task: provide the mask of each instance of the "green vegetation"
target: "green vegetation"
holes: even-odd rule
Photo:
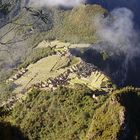
[[[80,58],[78,58],[74,56],[73,57],[71,60],[70,65],[74,65],[79,63],[80,62]]]
[[[57,70],[68,67],[70,65],[70,61],[72,61],[68,58],[66,57],[62,57],[61,57],[59,62],[58,60],[58,63],[54,66],[52,70]]]
[[[98,92],[94,92],[90,90],[87,87],[76,84],[74,89],[64,87],[60,87],[55,91],[41,91],[37,89],[33,89],[27,96],[25,100],[21,103],[17,103],[11,112],[0,107],[1,115],[1,121],[6,123],[10,121],[10,125],[17,127],[22,131],[24,138],[25,136],[32,140],[63,140],[102,140],[119,139],[123,138],[135,140],[139,139],[140,129],[140,123],[139,119],[140,115],[140,94],[139,90],[132,87],[128,87],[118,90],[114,91],[110,96],[104,95],[98,96],[98,100],[93,99],[92,96],[94,94],[98,94]],[[3,134],[3,131],[0,132]]]
[[[106,61],[109,57],[109,56],[106,52],[102,52],[102,56],[104,61]]]
[[[121,127],[121,121],[123,121],[121,117],[124,117],[124,107],[120,105],[120,103],[116,101],[115,100],[113,104],[113,102],[110,98],[101,108],[97,109],[97,110],[93,117],[92,122],[90,126],[90,128],[87,134],[87,140],[105,140],[116,139]]]
[[[101,140],[120,139],[125,139],[136,140],[140,138],[140,119],[139,121],[140,115],[140,91],[132,87],[127,87],[122,89],[114,91],[112,94],[108,100],[107,100],[103,106],[96,110],[96,111],[93,117],[92,122],[90,126],[89,130],[86,136],[86,139],[89,140]]]
[[[101,7],[97,5],[81,5],[81,7],[75,8],[73,9],[69,15],[64,19],[64,23],[63,24],[64,28],[62,30],[63,34],[62,39],[66,40],[67,41],[78,42],[93,43],[97,41],[96,30],[95,26],[94,25],[94,18],[99,14],[103,14],[107,11]]]
[[[47,33],[48,38],[56,38],[65,42],[78,43],[95,43],[98,39],[96,35],[96,29],[94,25],[94,17],[100,14],[102,15],[108,12],[100,6],[98,5],[82,5],[79,7],[75,8],[71,10],[65,11],[61,10],[56,12],[53,11],[54,19],[54,26],[50,31],[48,35]]]
[[[1,83],[0,84],[0,100],[1,104],[4,100],[6,100],[11,96],[15,93],[12,93],[12,92],[14,88],[14,84],[10,83],[7,83],[3,82]]]
[[[85,87],[81,86],[77,86],[77,88],[75,89],[71,89],[63,87],[61,87],[55,91],[53,92],[47,91],[49,92],[42,91],[35,89],[31,91],[28,95],[26,99],[23,103],[18,103],[14,108],[10,116],[5,119],[6,121],[10,121],[13,125],[20,127],[21,131],[31,140],[35,140],[33,139],[40,140],[75,140],[79,140],[84,138],[89,127],[91,122],[92,117],[96,109],[97,108],[101,106],[105,99],[104,97],[99,99],[99,101],[93,100],[92,97],[93,91],[92,91]]]
[[[0,107],[0,139],[5,140],[20,140],[18,139],[23,140],[28,140],[27,137],[24,136],[21,131],[20,128],[19,128],[15,126],[11,125],[11,123],[3,121],[5,120],[3,119],[11,114],[11,111],[3,108],[4,107]]]
[[[8,3],[0,5],[0,12],[4,14],[5,15],[6,15],[11,11],[9,9],[11,5],[9,4],[11,3]]]
[[[37,48],[33,49],[33,50],[30,55],[26,58],[20,66],[20,68],[26,67],[31,64],[35,63],[39,60],[45,57],[55,54],[55,51],[52,49],[48,47],[49,48]]]

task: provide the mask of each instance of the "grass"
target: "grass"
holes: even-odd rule
[[[60,59],[58,59],[58,61],[55,66],[54,66],[52,70],[54,71],[57,70],[62,69],[69,66],[70,64],[70,60],[71,62],[70,58],[63,56],[65,57],[60,57]]]
[[[48,47],[46,48],[37,48],[33,49],[33,50],[29,55],[23,62],[23,64],[22,62],[19,66],[19,68],[25,68],[31,64],[32,64],[43,58],[48,56],[51,55],[55,54],[55,51],[52,49]]]
[[[45,57],[33,64],[31,64],[27,67],[28,71],[27,73],[26,73],[20,78],[14,82],[16,85],[20,85],[13,91],[17,93],[22,91],[25,87],[25,89],[31,87],[32,84],[38,83],[42,81],[46,81],[48,78],[52,77],[56,77],[62,73],[64,73],[72,64],[70,63],[71,59],[67,57],[63,56],[62,58],[60,55],[54,55],[46,57]],[[79,60],[78,58],[76,62],[78,63],[78,59]]]
[[[61,73],[54,71],[56,72],[51,71],[51,70],[60,58],[60,56],[56,55],[52,55],[54,56],[49,56],[45,58],[43,58],[35,63],[33,64],[31,64],[27,67],[28,71],[26,74],[17,80],[16,79],[15,84],[20,85],[22,86],[17,87],[15,91],[13,92],[19,92],[25,87],[29,87],[33,84],[43,81],[47,80],[50,77],[55,77],[59,75]],[[64,73],[64,70],[63,71]]]
[[[82,60],[80,58],[73,56],[71,60],[70,65],[74,65],[77,64]]]
[[[78,43],[95,43],[98,39],[97,35],[96,34],[96,28],[94,25],[94,17],[99,14],[101,14],[101,15],[107,12],[105,9],[98,5],[81,5],[81,6],[71,9],[73,10],[62,11],[58,11],[54,13],[54,26],[49,32],[46,36],[49,38],[56,38],[60,40],[65,42]]]
[[[100,90],[101,88],[101,84],[104,82],[108,83],[110,80],[109,78],[104,75],[100,73],[100,77],[94,73],[97,73],[95,72],[94,72],[91,74],[92,75],[86,78],[85,78],[77,79],[79,78],[75,75],[73,74],[72,73],[70,77],[73,79],[69,82],[73,85],[76,84],[83,84],[87,86],[92,90],[98,90],[96,89]]]

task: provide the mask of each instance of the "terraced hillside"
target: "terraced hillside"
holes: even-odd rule
[[[110,78],[95,66],[91,64],[85,62],[79,57],[73,56],[70,51],[71,49],[75,48],[82,49],[83,51],[84,45],[87,50],[90,46],[90,44],[77,44],[65,43],[57,40],[51,41],[46,41],[44,40],[38,44],[28,58],[20,65],[19,69],[15,70],[14,74],[8,79],[7,78],[6,83],[12,85],[13,90],[12,91],[12,95],[6,100],[4,100],[1,104],[1,108],[2,106],[6,106],[12,108],[13,108],[17,102],[22,102],[22,100],[25,100],[28,93],[28,91],[32,90],[33,88],[48,91],[54,91],[58,89],[58,88],[62,86],[71,88],[75,88],[76,85],[86,86],[87,87],[93,91],[97,91],[105,93],[111,92],[114,88]],[[93,98],[97,99],[98,94],[94,94]]]
[[[43,91],[35,89],[28,93],[26,99],[21,102],[16,104],[12,110],[1,108],[1,120],[6,122],[10,122],[10,125],[19,128],[23,134],[26,139],[32,140],[36,139],[39,140],[41,139],[56,140],[81,140],[97,140],[104,139],[102,140],[118,139],[126,139],[135,140],[139,139],[139,123],[139,115],[140,106],[139,99],[140,89],[138,88],[128,87],[112,92],[108,96],[108,94],[101,95],[96,99],[92,98],[93,94],[98,93],[90,90],[84,86],[77,86],[75,89],[71,88],[61,87],[54,91]],[[15,129],[11,132],[15,133],[15,137],[19,136]],[[5,131],[7,135],[9,129],[4,128],[1,126]],[[6,134],[1,136],[5,138]],[[0,131],[3,134],[2,131]]]
[[[91,35],[91,27],[90,29],[88,28],[89,22],[92,22],[89,17],[94,18],[97,12],[99,14],[103,14],[107,11],[101,7],[97,5],[82,5],[78,8],[70,10],[67,10],[51,8],[37,9],[29,7],[25,7],[26,3],[26,1],[20,1],[16,2],[14,0],[9,2],[13,2],[12,6],[16,7],[17,8],[12,8],[10,13],[8,13],[7,18],[12,12],[16,14],[10,18],[8,18],[9,22],[5,22],[5,25],[1,27],[0,32],[0,61],[0,69],[0,80],[3,85],[3,80],[7,79],[11,74],[15,68],[16,69],[20,63],[22,63],[29,54],[32,53],[32,50],[41,40],[46,39],[54,39],[56,38],[60,40],[65,42],[66,41],[77,43],[82,42],[89,43],[97,41],[93,38],[96,38],[95,27],[92,27],[92,28],[94,32]],[[83,24],[79,25],[78,24],[79,21],[72,23],[71,33],[69,33],[69,24],[70,22],[75,20],[77,15],[76,14],[80,15],[79,16],[79,20],[82,16],[84,14],[87,19],[87,24],[85,21]],[[86,24],[86,29],[83,33],[83,28]],[[85,36],[83,35],[81,34],[85,34]],[[89,15],[90,12],[90,17]],[[86,34],[84,33],[87,32]]]
[[[49,8],[38,9],[30,7],[26,7],[26,0],[20,1],[11,0],[13,1],[6,0],[8,1],[3,0],[2,4],[10,3],[9,11],[6,16],[7,18],[6,20],[0,29],[0,91],[0,101],[3,101],[2,104],[13,102],[13,100],[18,100],[21,94],[17,92],[24,92],[34,85],[40,85],[40,83],[45,82],[49,78],[53,78],[58,77],[70,67],[81,62],[80,59],[73,56],[69,58],[70,53],[66,53],[68,48],[58,47],[59,41],[53,41],[51,42],[54,47],[53,49],[47,47],[41,49],[37,44],[42,40],[51,40],[56,38],[60,40],[60,47],[63,43],[68,45],[73,42],[75,42],[78,44],[71,44],[71,48],[82,47],[89,46],[89,44],[84,44],[88,42],[93,43],[96,35],[94,27],[92,28],[94,32],[91,39],[91,32],[86,27],[87,34],[85,36],[77,38],[79,35],[82,31],[84,26],[89,24],[91,21],[88,13],[94,13],[90,15],[91,16],[95,17],[96,13],[103,14],[107,11],[100,6],[96,5],[82,5],[79,7],[68,10],[61,9]],[[74,21],[77,11],[79,16],[79,20],[84,13],[88,23],[84,23],[77,27],[79,21],[72,22],[73,27],[70,34],[68,31],[69,26],[67,22]],[[69,82],[72,86],[75,81],[74,77],[78,77],[75,73],[74,75],[71,74],[69,78],[73,76],[73,81]],[[55,60],[61,56],[59,55],[65,55],[55,64],[53,63],[57,61]],[[53,66],[50,73],[48,66],[47,65]],[[44,68],[36,69],[36,66],[44,66]],[[78,45],[79,42],[84,42],[83,46],[82,44]],[[42,76],[41,74],[40,69],[42,73],[47,73]],[[25,73],[23,72],[26,67],[27,71]],[[15,93],[18,93],[19,95],[15,96]],[[70,43],[66,43],[65,41],[69,41]],[[64,59],[68,60],[64,63]],[[48,61],[52,61],[52,65]],[[56,43],[57,43],[57,47],[55,48]],[[5,7],[1,7],[1,9]]]
[[[111,83],[111,80],[95,66],[82,61],[81,59],[72,55],[69,50],[70,49],[76,46],[77,48],[81,48],[85,45],[83,44],[79,45],[81,44],[76,45],[76,44],[65,43],[58,41],[46,42],[44,41],[40,43],[39,44],[35,49],[50,48],[52,49],[50,50],[54,50],[55,53],[47,57],[42,58],[36,62],[26,67],[25,72],[22,73],[23,70],[16,72],[16,74],[10,78],[7,82],[14,82],[16,88],[15,88],[14,92],[18,93],[27,91],[30,88],[34,86],[46,89],[48,88],[53,89],[60,85],[66,84],[68,85],[81,84],[79,83],[84,84],[86,85],[93,90],[97,90],[96,89],[108,91],[109,89],[108,85]],[[89,44],[85,44],[86,49],[90,46]],[[51,80],[50,84],[49,85],[48,80]],[[56,43],[59,42],[58,44]],[[45,85],[46,82],[46,87]]]

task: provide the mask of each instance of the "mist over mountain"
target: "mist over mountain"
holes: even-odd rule
[[[139,9],[140,5],[140,1],[138,0],[114,0],[116,1],[112,0],[87,0],[87,3],[96,4],[102,5],[103,7],[109,9],[107,10],[111,11],[115,8],[120,8],[125,7],[133,11],[134,15],[134,18],[137,24],[140,26],[140,11]]]
[[[117,8],[110,12],[111,16],[105,17],[107,18],[97,17],[95,22],[97,31],[97,33],[101,39],[101,43],[102,41],[103,43],[97,45],[93,45],[94,49],[108,53],[109,56],[114,56],[119,53],[124,55],[124,59],[122,63],[116,72],[116,77],[122,75],[122,84],[125,83],[131,74],[129,73],[129,69],[133,69],[131,68],[132,66],[135,72],[132,73],[137,73],[137,75],[140,75],[136,72],[138,66],[135,61],[136,58],[139,58],[140,54],[140,44],[139,31],[134,28],[134,15],[132,11],[126,8]],[[111,68],[113,66],[110,66],[110,70]],[[133,81],[132,83],[129,84],[133,84]],[[116,58],[117,60],[117,55]],[[115,77],[115,72],[114,75]]]

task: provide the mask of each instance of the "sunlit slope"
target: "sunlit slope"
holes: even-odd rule
[[[47,92],[34,90],[28,94],[26,100],[23,102],[24,106],[21,105],[23,104],[17,104],[13,110],[12,112],[11,119],[12,124],[19,125],[21,129],[25,136],[28,136],[29,140],[35,140],[33,139],[41,140],[45,140],[47,137],[47,140],[73,140],[84,139],[84,138],[89,127],[92,119],[92,117],[95,111],[102,103],[105,99],[106,98],[100,98],[97,103],[96,101],[92,99],[92,91],[85,87],[80,86],[75,89],[64,88],[60,88],[55,91],[49,91]]]
[[[103,15],[108,12],[100,6],[98,5],[82,5],[78,7],[73,9],[70,11],[65,12],[64,17],[64,18],[60,20],[62,20],[62,24],[61,22],[60,26],[55,26],[58,28],[54,28],[55,33],[54,36],[55,38],[55,36],[61,40],[66,41],[77,43],[78,42],[93,43],[97,41],[98,39],[98,37],[96,35],[96,28],[94,24],[95,16],[99,15]]]
[[[20,86],[16,88],[16,92],[20,92],[21,91],[25,88],[26,89],[30,87],[34,84],[38,83],[42,81],[46,81],[47,79],[51,77],[55,77],[59,75],[65,71],[66,71],[65,67],[69,65],[68,64],[70,60],[66,57],[61,57],[58,55],[52,55],[54,56],[49,56],[40,60],[34,64],[32,64],[27,67],[28,71],[27,73],[17,80],[15,82],[16,85],[18,85]]]
[[[95,15],[107,13],[105,12],[107,11],[100,6],[96,5],[82,5],[74,9],[68,10],[59,9],[51,8],[42,9],[30,8],[24,8],[22,7],[14,17],[4,26],[0,29],[0,49],[3,51],[0,51],[0,59],[2,60],[0,63],[0,79],[5,80],[11,73],[13,68],[16,68],[19,64],[23,62],[26,57],[32,52],[32,48],[34,48],[41,40],[46,39],[58,39],[64,42],[67,41],[77,43],[81,42],[88,43],[93,43],[97,41],[96,32],[96,30],[94,26],[94,19]],[[3,65],[8,65],[8,68],[3,67]]]
[[[70,49],[73,48],[83,49],[83,46],[85,46],[85,50],[89,48],[90,44],[77,44],[65,43],[57,40],[51,41],[45,41],[45,40],[38,44],[39,45],[35,48],[34,49],[34,53],[30,54],[29,58],[26,59],[20,67],[21,70],[17,71],[10,79],[9,77],[9,82],[11,81],[15,83],[15,88],[14,92],[18,93],[19,92],[24,92],[35,85],[39,88],[48,89],[56,88],[58,84],[59,85],[61,86],[66,84],[73,87],[76,84],[81,84],[89,87],[90,89],[95,90],[103,90],[108,92],[112,87],[111,79],[101,71],[95,66],[87,63],[83,61],[80,57],[73,56],[70,52]],[[49,81],[51,77],[51,83],[47,80],[49,79]],[[26,70],[22,69],[26,67]],[[111,87],[108,86],[110,85]]]

